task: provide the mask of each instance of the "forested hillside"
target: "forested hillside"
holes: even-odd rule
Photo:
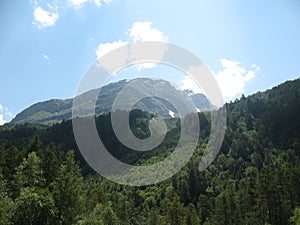
[[[50,126],[27,124],[7,124],[0,127],[0,224],[32,224],[36,225],[47,224],[81,225],[112,224],[149,224],[192,225],[196,224],[213,225],[300,225],[300,78],[280,85],[270,90],[239,99],[226,105],[227,111],[227,127],[224,141],[219,154],[206,171],[199,172],[198,167],[199,161],[207,143],[210,131],[210,116],[209,112],[199,113],[201,131],[197,148],[190,162],[173,177],[159,184],[142,187],[132,187],[116,184],[94,173],[84,161],[77,148],[72,131],[72,122],[69,120]],[[118,142],[112,130],[109,113],[97,117],[96,121],[100,136],[113,155],[120,160],[135,165],[149,164],[162,160],[170,154],[177,144],[180,134],[178,119],[166,119],[168,132],[162,144],[150,152],[146,153],[132,151]],[[145,137],[150,134],[147,127],[149,120],[156,114],[135,110],[130,115],[131,128],[137,137]]]

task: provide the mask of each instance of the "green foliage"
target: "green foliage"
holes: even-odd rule
[[[300,225],[300,207],[296,207],[294,211],[293,215],[290,219],[290,221],[291,225]]]
[[[185,225],[198,225],[200,222],[200,220],[198,216],[194,205],[190,203],[187,208],[186,211],[185,221]]]
[[[7,225],[11,224],[11,215],[13,202],[12,201],[8,195],[7,190],[7,185],[5,180],[4,180],[2,175],[0,171],[0,225]]]
[[[180,201],[179,196],[175,193],[174,193],[167,206],[168,210],[167,211],[167,215],[168,221],[170,225],[176,225],[183,224],[184,218],[184,209],[183,205]]]
[[[56,206],[59,211],[59,216],[63,224],[71,224],[75,222],[77,217],[82,211],[81,206],[82,208],[82,178],[79,167],[76,163],[74,159],[74,151],[69,151],[66,156],[66,160],[60,167],[57,178],[52,182],[51,186]]]
[[[51,185],[54,200],[56,206],[59,211],[59,216],[63,224],[71,224],[76,221],[76,216],[80,215],[82,203],[82,178],[79,167],[76,163],[74,159],[74,151],[68,151],[66,158],[65,163],[61,165],[59,170],[58,175]]]
[[[49,145],[51,146],[47,146],[43,155],[42,160],[42,168],[44,172],[44,176],[46,180],[46,184],[48,185],[55,180],[59,173],[60,166],[62,162],[62,154],[63,156],[61,149],[54,144],[53,143]]]
[[[41,159],[37,156],[36,152],[33,152],[29,153],[27,158],[24,158],[22,163],[17,167],[15,177],[15,181],[17,186],[20,190],[23,188],[31,187],[32,188],[39,188],[44,186],[45,182],[44,175],[43,177],[42,163]]]
[[[30,188],[24,188],[21,192],[19,197],[15,201],[13,212],[13,224],[18,225],[30,224],[33,225],[42,225],[40,224],[48,225],[56,223],[56,218],[57,212],[52,195],[48,189],[41,189],[37,190]]]

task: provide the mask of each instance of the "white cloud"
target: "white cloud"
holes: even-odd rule
[[[61,11],[65,11],[66,8],[70,6],[77,10],[78,9],[82,8],[87,2],[91,2],[95,4],[98,8],[102,6],[102,0],[73,0],[61,1],[53,0],[52,3],[48,3],[46,4],[48,8],[47,10],[43,9],[39,4],[40,3],[36,0],[29,0],[29,1],[34,7],[34,19],[32,23],[33,24],[35,25],[40,29],[47,27],[53,26],[59,18],[59,12]],[[110,0],[103,0],[104,4],[108,4],[112,1]]]
[[[190,90],[194,93],[203,93],[203,91],[198,86],[189,76],[185,76],[183,80],[181,80],[182,86],[181,84],[181,89],[186,90]]]
[[[126,33],[126,34],[130,35],[128,36],[133,39],[133,42],[148,41],[160,41],[164,42],[167,41],[167,37],[159,30],[155,28],[152,28],[152,22],[135,22],[132,26]]]
[[[68,0],[69,4],[75,8],[75,9],[79,9],[81,8],[86,4],[84,3],[91,2],[95,3],[97,7],[101,7],[102,6],[102,2],[101,0]],[[108,4],[112,1],[110,0],[103,0],[103,2],[106,4]]]
[[[3,116],[0,112],[0,125],[2,125],[6,123],[6,120],[4,120]]]
[[[131,39],[132,39],[133,43],[147,41],[157,41],[166,42],[168,38],[159,30],[155,28],[152,28],[152,22],[135,22],[132,26],[126,33]],[[154,63],[142,63],[135,66],[138,71],[140,71],[145,68],[153,68],[157,65]]]
[[[41,56],[45,59],[43,60],[50,61],[50,59],[48,55],[44,54]]]
[[[3,107],[0,103],[0,125],[2,125],[7,122],[4,118],[4,115],[9,116],[7,117],[12,118],[12,114],[9,112],[7,107]]]
[[[126,33],[126,34],[132,39],[133,43],[147,41],[158,41],[165,42],[167,41],[167,37],[159,30],[155,28],[152,28],[152,22],[135,22],[132,26]],[[153,68],[157,65],[154,63],[142,63],[135,66],[138,71],[140,71],[145,68]]]
[[[79,9],[87,2],[89,1],[87,0],[69,0],[69,3],[73,6],[74,6],[75,9]]]
[[[102,4],[100,0],[94,0],[94,4],[95,3],[97,7],[100,7]]]
[[[45,10],[39,6],[34,10],[34,19],[33,24],[37,26],[40,29],[51,26],[53,26],[59,17],[59,16],[57,13],[51,12]]]
[[[3,113],[2,115],[3,111],[3,107],[0,103],[0,125],[2,125],[6,123],[6,122],[3,117]]]
[[[247,83],[251,81],[256,75],[256,73],[261,70],[257,65],[253,64],[247,69],[241,66],[239,62],[226,59],[221,59],[220,62],[222,66],[222,70],[213,73],[218,84],[221,90],[223,97],[226,102],[233,100],[245,91],[245,87]],[[181,89],[189,89],[196,93],[204,93],[195,83],[189,76],[185,76],[181,82]]]
[[[148,69],[153,68],[156,66],[156,63],[142,63],[135,65],[135,66],[138,71],[142,71],[141,70],[146,68]]]
[[[104,55],[109,52],[117,48],[125,45],[129,43],[127,42],[125,42],[120,40],[118,41],[117,41],[109,43],[103,43],[98,46],[96,50],[97,59],[99,59]]]
[[[149,41],[158,41],[165,42],[167,41],[167,37],[159,30],[155,28],[152,28],[152,22],[135,22],[130,29],[128,29],[125,33],[129,38],[131,42],[136,43],[136,42]],[[99,45],[96,49],[96,51],[97,59],[101,58],[103,55],[116,48],[120,47],[129,43],[129,42],[118,40],[120,41],[116,41],[108,43],[103,43]],[[143,63],[136,65],[136,69],[139,71],[143,69],[144,68],[152,68],[156,66],[156,64],[154,63]],[[105,3],[109,3],[111,1],[106,0]]]
[[[247,83],[253,79],[256,75],[256,71],[260,71],[260,68],[254,64],[248,69],[245,68],[240,65],[240,62],[228,60],[229,59],[221,59],[220,61],[223,68],[223,70],[219,71],[215,74],[216,79],[219,85],[223,95],[223,96],[226,102],[227,101],[233,100],[245,91],[245,87]]]

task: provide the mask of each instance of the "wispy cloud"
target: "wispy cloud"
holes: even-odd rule
[[[55,22],[58,20],[59,16],[57,13],[52,12],[44,10],[42,7],[39,6],[35,8],[34,13],[34,20],[32,23],[38,27],[40,29],[51,26],[55,25]]]

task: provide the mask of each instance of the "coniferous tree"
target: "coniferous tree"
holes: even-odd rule
[[[45,151],[42,158],[42,167],[44,172],[44,176],[46,180],[46,184],[48,185],[55,180],[55,179],[58,175],[59,170],[62,162],[62,150],[57,147],[53,142],[50,146],[46,147]]]
[[[40,188],[44,186],[45,184],[45,180],[42,168],[42,163],[41,159],[37,156],[36,152],[33,152],[29,153],[27,158],[24,158],[22,163],[17,167],[15,177],[15,182],[19,190],[29,187],[32,188]]]
[[[10,221],[12,214],[11,216],[12,207],[13,203],[7,192],[7,184],[5,180],[4,180],[0,169],[0,225],[8,225],[12,224],[11,219]]]
[[[74,151],[69,151],[66,156],[66,160],[61,166],[57,177],[51,185],[52,190],[55,203],[59,212],[59,218],[62,222],[63,225],[71,224],[75,222],[77,218],[76,217],[81,214],[82,208],[82,198],[83,194],[82,185],[83,185],[82,180],[83,179],[78,166],[74,159]]]
[[[168,223],[171,225],[179,225],[183,224],[184,214],[183,215],[184,208],[182,204],[178,195],[174,192],[173,195],[168,204],[167,219]]]
[[[199,217],[198,216],[194,205],[190,203],[187,208],[186,210],[185,223],[183,224],[188,225],[199,225],[200,223]]]

